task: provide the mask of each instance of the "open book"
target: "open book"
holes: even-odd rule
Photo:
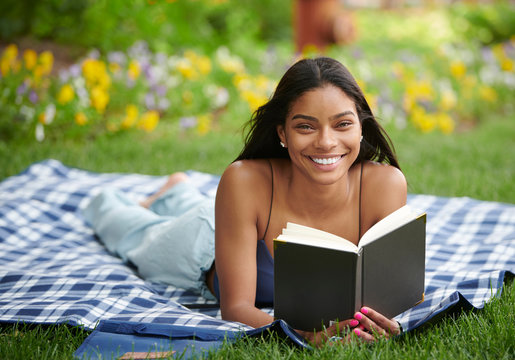
[[[425,235],[426,214],[415,214],[411,208],[406,205],[379,221],[362,236],[357,246],[347,240],[327,232],[289,222],[286,228],[274,241],[274,317],[283,319],[296,329],[305,330],[320,330],[334,321],[350,319],[363,306],[368,306],[391,318],[412,307],[423,299],[425,268]]]

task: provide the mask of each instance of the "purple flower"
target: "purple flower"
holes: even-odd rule
[[[17,95],[23,95],[27,90],[27,86],[26,82],[23,82],[17,89],[16,91]]]
[[[166,95],[167,89],[165,85],[159,84],[157,85],[155,85],[152,90],[159,96],[162,97]]]
[[[157,107],[159,110],[166,111],[170,106],[170,101],[166,98],[163,98],[159,99]]]
[[[72,64],[74,65],[70,66],[69,71],[70,75],[75,78],[81,75],[81,66],[78,64]]]
[[[493,53],[491,49],[490,48],[485,46],[481,48],[481,54],[484,62],[489,63],[495,62],[495,58]]]
[[[180,127],[184,129],[188,129],[193,127],[197,125],[197,121],[196,117],[192,116],[188,117],[181,117],[180,120]]]
[[[145,97],[145,103],[147,108],[149,109],[153,109],[156,107],[156,103],[154,95],[151,93],[147,93]]]
[[[34,104],[36,104],[38,101],[38,97],[37,93],[33,90],[31,90],[31,92],[29,94],[29,100]]]
[[[110,52],[107,57],[109,62],[114,63],[116,63],[122,66],[125,65],[126,61],[126,57],[124,53],[120,51],[113,51],[115,52]]]

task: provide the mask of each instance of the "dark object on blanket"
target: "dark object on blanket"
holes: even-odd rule
[[[196,358],[204,353],[218,349],[224,341],[232,341],[244,337],[267,337],[273,334],[293,346],[304,348],[310,348],[303,338],[282,320],[277,320],[270,324],[260,328],[240,332],[236,331],[216,330],[177,325],[114,321],[106,320],[100,322],[98,326],[75,352],[74,356],[79,359],[96,358],[109,359],[122,357],[126,354],[135,353],[144,353],[154,357],[147,358],[169,357],[171,352],[182,359]]]

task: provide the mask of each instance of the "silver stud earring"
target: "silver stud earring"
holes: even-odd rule
[[[286,148],[285,144],[282,142],[280,142],[281,147]]]
[[[363,138],[363,136],[360,137],[360,142],[362,142]]]

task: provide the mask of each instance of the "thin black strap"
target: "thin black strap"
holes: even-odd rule
[[[274,191],[274,181],[273,168],[271,163],[269,159],[267,159],[268,162],[270,167],[271,173],[271,195],[269,212],[268,219],[265,231],[263,237],[264,240],[269,226],[272,210],[273,199]]]
[[[361,226],[362,222],[361,215],[361,210],[362,204],[361,206],[362,188],[362,182],[363,168],[364,162],[361,162],[360,180],[359,195],[359,215],[358,213],[359,218],[359,222],[358,237],[358,242],[361,237]]]

